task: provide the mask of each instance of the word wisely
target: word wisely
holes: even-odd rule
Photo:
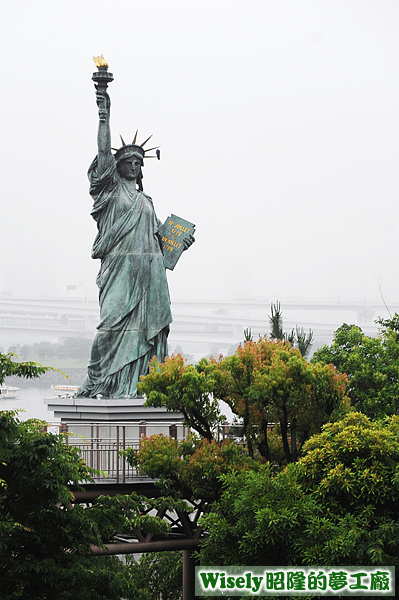
[[[196,595],[230,596],[234,595],[247,596],[257,595],[278,596],[286,595],[305,596],[334,596],[338,595],[351,596],[395,596],[395,567],[317,567],[237,567],[196,567],[196,574],[195,591]]]
[[[213,590],[218,589],[223,590],[230,589],[228,590],[236,589],[240,590],[245,589],[250,590],[254,593],[257,593],[264,578],[263,576],[254,576],[249,572],[245,573],[245,575],[236,577],[234,576],[228,576],[224,573],[212,572],[206,573],[199,573],[205,590],[211,589]]]

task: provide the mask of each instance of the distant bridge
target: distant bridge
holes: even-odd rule
[[[170,347],[183,344],[190,347],[187,351],[192,352],[212,353],[224,352],[232,345],[242,340],[244,329],[250,328],[255,339],[269,331],[270,300],[247,300],[225,301],[191,300],[183,301],[172,301],[173,322],[169,339]],[[44,297],[28,298],[7,296],[3,295],[0,299],[0,345],[5,351],[11,345],[18,343],[24,344],[45,340],[55,342],[60,342],[69,337],[93,338],[99,319],[99,301],[67,297],[49,298]],[[285,331],[289,331],[297,324],[313,330],[317,344],[328,342],[336,328],[342,324],[341,314],[345,313],[350,316],[350,322],[358,323],[368,334],[377,334],[377,327],[372,321],[379,315],[386,315],[386,309],[382,303],[282,301]],[[391,312],[399,311],[399,303],[390,306]]]

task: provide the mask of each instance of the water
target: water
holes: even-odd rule
[[[17,397],[8,399],[2,398],[0,401],[0,410],[4,411],[21,410],[18,416],[19,420],[24,421],[30,419],[39,419],[45,421],[50,425],[49,431],[58,431],[58,426],[60,423],[60,419],[54,417],[54,413],[48,410],[44,402],[44,398],[54,396],[54,392],[50,386],[24,386],[19,387],[19,392]]]

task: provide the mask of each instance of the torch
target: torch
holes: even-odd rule
[[[113,74],[108,71],[108,63],[101,54],[99,57],[92,57],[98,70],[92,75],[92,79],[95,83],[96,89],[100,92],[106,92],[109,83],[114,80]]]

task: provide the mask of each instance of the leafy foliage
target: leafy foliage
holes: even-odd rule
[[[294,348],[287,342],[269,340],[265,337],[256,342],[247,342],[244,347],[240,346],[234,355],[220,360],[217,364],[218,370],[215,374],[216,385],[214,389],[214,395],[228,404],[234,413],[243,419],[244,427],[250,455],[255,447],[266,460],[272,459],[268,442],[268,428],[275,420],[279,423],[285,457],[288,462],[295,460],[303,442],[313,433],[317,432],[320,428],[331,416],[334,410],[345,409],[347,405],[347,399],[345,393],[345,377],[337,373],[332,367],[307,363],[298,350]],[[299,449],[294,442],[289,448],[289,423],[292,431],[298,434]],[[295,441],[291,434],[291,443]]]
[[[290,341],[292,344],[293,338],[293,334],[291,339],[284,333],[283,328],[283,321],[281,307],[280,303],[276,301],[276,304],[271,303],[271,316],[269,317],[270,329],[270,338],[273,339],[283,341]]]
[[[158,484],[169,494],[196,498],[217,499],[221,491],[220,475],[233,471],[239,472],[245,470],[258,468],[258,464],[251,460],[230,438],[218,443],[214,440],[201,439],[191,436],[180,442],[172,438],[161,435],[154,435],[147,438],[143,438],[139,452],[132,448],[127,449],[124,454],[129,463],[135,466],[139,466],[149,476],[153,478],[159,478]]]
[[[322,432],[312,437],[305,445],[305,456],[301,459],[299,469],[300,479],[305,490],[312,490],[316,497],[323,499],[323,504],[336,513],[344,514],[361,514],[365,505],[373,505],[374,516],[395,513],[399,490],[399,416],[388,417],[381,421],[372,421],[361,413],[348,413],[343,420],[325,425]]]
[[[139,593],[137,600],[181,600],[182,594],[182,556],[181,552],[169,552],[146,553],[141,556],[140,561],[136,561],[133,556],[127,556],[126,560],[132,580],[134,580]]]
[[[203,564],[292,565],[399,565],[399,417],[395,416],[378,421],[372,421],[360,413],[350,413],[341,421],[324,425],[322,433],[312,437],[305,445],[305,456],[275,475],[267,465],[256,472],[230,473],[222,476],[223,487],[221,500],[201,522],[208,530],[211,536],[202,545],[200,553]]]
[[[285,457],[287,461],[295,460],[302,444],[311,434],[319,431],[321,425],[329,419],[334,410],[345,408],[347,404],[345,393],[345,376],[340,374],[331,366],[307,363],[298,350],[292,347],[288,342],[274,341],[264,337],[255,342],[248,341],[244,346],[240,345],[234,355],[226,358],[220,357],[218,361],[203,359],[196,365],[186,365],[180,355],[167,358],[164,364],[152,363],[149,374],[139,384],[139,390],[147,395],[147,404],[154,406],[164,405],[169,410],[180,411],[184,414],[186,423],[203,437],[210,441],[214,438],[216,429],[226,420],[220,412],[218,400],[224,400],[236,415],[243,420],[244,430],[250,457],[253,458],[255,448],[265,460],[272,460],[268,440],[268,430],[275,421],[279,423]],[[289,423],[294,424],[294,434],[298,433],[299,449],[294,442],[289,448]]]
[[[209,533],[209,538],[202,544],[200,552],[201,564],[212,565],[281,565],[299,564],[294,542],[303,534],[307,522],[315,508],[313,501],[303,493],[296,481],[293,465],[276,476],[269,465],[264,465],[259,472],[252,471],[228,474],[222,477],[223,489],[221,500],[208,515],[201,518],[201,523]]]
[[[205,358],[195,365],[186,365],[182,355],[178,354],[170,358],[166,358],[164,363],[160,364],[154,359],[150,364],[150,371],[137,386],[138,390],[147,396],[146,405],[157,406],[166,406],[167,410],[174,411],[181,411],[184,415],[186,423],[203,437],[211,441],[214,436],[213,431],[226,420],[220,412],[218,403],[212,394],[214,386],[214,374],[216,366],[214,361],[208,362]]]
[[[32,362],[17,362],[14,360],[18,357],[11,352],[6,354],[0,354],[0,384],[4,383],[5,377],[14,376],[30,379],[39,377],[47,371],[55,369],[48,367],[43,367],[42,365]]]
[[[314,337],[313,333],[310,329],[307,334],[303,328],[296,326],[295,330],[292,330],[290,334],[283,333],[283,320],[280,302],[276,302],[275,304],[271,303],[271,316],[269,317],[270,329],[270,338],[276,340],[291,342],[289,343],[300,350],[301,355],[305,358],[309,355]]]
[[[381,326],[383,332],[388,332],[386,331],[394,332],[399,335],[399,317],[398,313],[395,312],[393,317],[389,319],[384,319],[380,317],[377,318],[375,322]],[[398,336],[395,338],[398,339]]]
[[[361,413],[350,413],[342,421],[327,424],[321,433],[310,439],[305,446],[306,454],[297,465],[298,481],[306,493],[310,493],[317,503],[318,509],[309,524],[306,543],[302,540],[301,549],[304,558],[310,565],[315,559],[325,564],[337,564],[338,559],[343,564],[376,564],[399,565],[399,522],[398,518],[399,484],[399,417],[395,416],[376,421],[372,421]]]
[[[246,328],[243,332],[244,336],[244,344],[247,342],[252,342],[253,340],[252,332],[250,328]]]
[[[101,497],[89,508],[75,503],[69,487],[72,483],[79,488],[82,481],[90,480],[92,472],[81,459],[76,448],[65,444],[65,436],[42,432],[43,423],[34,421],[18,422],[14,413],[0,412],[0,592],[2,598],[13,599],[47,600],[51,599],[84,600],[139,598],[136,583],[122,563],[113,557],[90,557],[91,545],[102,545],[119,532],[132,532],[138,527],[144,531],[165,535],[168,523],[147,514],[152,506],[175,508],[179,506],[171,499],[148,500],[135,495],[127,496]]]
[[[388,321],[378,320],[384,326],[381,335],[376,338],[367,337],[358,326],[344,324],[335,333],[331,346],[325,346],[315,353],[312,362],[316,361],[325,364],[332,364],[340,371],[348,375],[348,394],[354,407],[372,418],[380,418],[386,415],[393,415],[399,408],[399,351],[398,334],[394,327],[395,321]],[[398,315],[394,319],[399,319]]]

